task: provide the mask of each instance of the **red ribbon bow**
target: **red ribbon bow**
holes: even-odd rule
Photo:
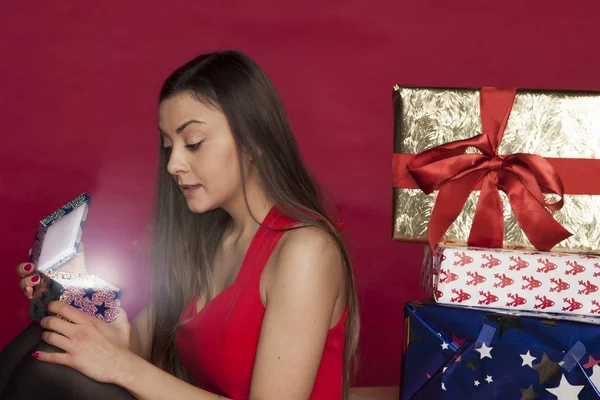
[[[441,145],[418,154],[406,167],[425,194],[439,190],[428,227],[429,243],[434,248],[461,212],[471,192],[482,182],[481,190],[468,242],[470,246],[495,248],[502,247],[504,236],[504,218],[499,189],[506,193],[517,221],[530,242],[539,250],[547,251],[572,234],[556,221],[546,208],[558,211],[563,205],[564,188],[560,178],[550,163],[542,157],[532,154],[518,153],[506,156],[498,155],[498,151],[516,94],[516,89],[481,88],[480,93],[481,120],[483,133],[474,137]],[[560,199],[553,203],[546,202],[542,192],[557,194]],[[476,147],[483,154],[464,154],[468,147]]]

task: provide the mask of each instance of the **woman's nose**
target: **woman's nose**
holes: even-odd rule
[[[167,166],[167,171],[172,175],[177,175],[188,171],[189,167],[187,163],[183,157],[182,157],[180,152],[173,148],[171,152]]]

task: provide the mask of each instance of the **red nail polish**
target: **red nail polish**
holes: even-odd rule
[[[31,271],[32,267],[32,265],[28,263],[28,264],[25,265],[24,268],[25,271]]]
[[[39,281],[40,278],[39,275],[36,275],[31,278],[31,282],[35,282],[34,283]]]
[[[32,357],[37,358],[39,357],[39,353],[37,352],[35,352],[31,354]]]

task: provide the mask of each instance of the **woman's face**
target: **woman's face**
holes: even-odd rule
[[[225,207],[243,193],[238,156],[236,145],[227,120],[222,112],[199,101],[189,94],[180,94],[162,102],[159,111],[159,127],[169,159],[167,169],[184,194],[188,207],[192,212],[201,213],[220,207]]]

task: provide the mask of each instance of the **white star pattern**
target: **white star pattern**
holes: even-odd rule
[[[442,390],[446,391],[446,388],[444,383],[442,381]]]
[[[485,380],[489,383],[492,383],[493,381],[492,376],[490,376],[488,375]]]
[[[443,369],[443,373],[445,373],[447,369],[447,367],[444,367]]]
[[[532,362],[537,359],[536,358],[536,357],[531,356],[529,349],[528,352],[525,354],[520,354],[521,357],[523,361],[522,364],[522,366],[526,366],[526,365],[532,368],[533,368]]]
[[[482,343],[481,347],[475,350],[480,353],[480,358],[482,359],[486,357],[488,357],[492,360],[491,351],[493,348],[494,347],[489,347],[484,343]]]
[[[477,380],[474,381],[474,386],[479,386],[480,384],[481,383]]]
[[[448,343],[444,342],[441,344],[441,348],[444,350],[448,350],[449,348],[449,347]]]
[[[547,388],[546,390],[556,396],[558,400],[572,400],[579,399],[579,394],[584,387],[584,385],[572,385],[569,383],[564,375],[562,375],[559,386],[554,388]]]

